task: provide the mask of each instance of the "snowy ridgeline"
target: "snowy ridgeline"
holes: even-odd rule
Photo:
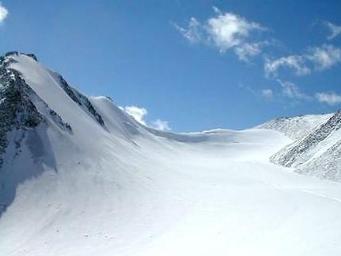
[[[271,121],[259,126],[259,128],[272,129],[282,132],[295,141],[286,146],[270,158],[272,162],[288,167],[294,167],[298,173],[311,175],[336,181],[341,181],[341,111],[334,114],[316,115],[311,115],[289,118],[282,118]]]
[[[258,128],[271,129],[276,130],[283,133],[287,136],[293,140],[299,139],[305,136],[311,132],[317,127],[326,122],[333,114],[325,114],[323,115],[308,115],[293,117],[283,117],[272,120],[258,126],[256,127]]]
[[[87,97],[68,84],[62,76],[42,66],[34,55],[12,52],[0,59],[0,254],[8,256],[90,256],[94,255],[111,256],[166,256],[211,255],[218,256],[235,255],[302,256],[341,255],[341,183],[315,178],[310,175],[324,176],[329,179],[339,179],[340,161],[340,114],[317,116],[308,116],[274,120],[254,129],[241,131],[221,130],[183,134],[159,131],[141,125],[119,108],[108,97]],[[274,154],[273,160],[287,166],[297,167],[299,171],[308,175],[300,175],[283,166],[273,164],[268,160]]]

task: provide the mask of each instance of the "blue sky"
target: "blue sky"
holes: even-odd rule
[[[210,1],[206,0],[190,1],[174,0],[156,1],[71,1],[3,0],[0,12],[0,49],[2,53],[12,50],[35,53],[42,63],[61,74],[74,86],[88,95],[108,95],[120,106],[128,106],[126,110],[139,116],[140,120],[152,126],[180,131],[193,131],[217,128],[228,128],[239,129],[253,126],[275,117],[336,111],[341,105],[341,1],[283,1]]]

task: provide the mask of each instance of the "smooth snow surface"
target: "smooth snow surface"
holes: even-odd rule
[[[14,200],[0,218],[0,254],[8,256],[115,256],[179,256],[183,255],[246,256],[297,256],[341,256],[341,184],[296,174],[290,169],[269,163],[269,157],[292,140],[278,132],[264,129],[253,129],[242,131],[219,130],[208,132],[188,134],[163,133],[141,126],[104,97],[89,98],[91,102],[103,119],[106,127],[101,126],[60,88],[52,73],[28,57],[20,55],[15,57],[18,62],[11,66],[23,73],[23,77],[36,93],[72,127],[72,135],[49,123],[36,129],[35,136],[43,139],[44,150],[38,151],[31,148],[32,141],[27,140],[22,154],[11,162],[5,162],[6,171],[15,175],[40,170],[19,183]]]

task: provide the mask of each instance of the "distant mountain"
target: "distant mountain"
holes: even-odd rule
[[[337,112],[333,114],[319,115],[312,115],[289,118],[282,118],[271,121],[260,126],[260,128],[273,129],[282,132],[294,140],[294,142],[286,146],[270,158],[272,162],[288,167],[294,167],[298,173],[311,175],[336,181],[341,181],[341,112]]]
[[[328,120],[333,114],[325,114],[321,115],[307,115],[292,117],[284,117],[275,119],[267,122],[256,127],[258,128],[271,129],[276,130],[283,133],[287,136],[293,140],[299,139],[305,136],[311,132],[316,128]]]

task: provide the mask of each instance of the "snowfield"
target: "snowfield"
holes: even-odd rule
[[[256,128],[242,131],[220,130],[186,134],[177,134],[158,131],[142,126],[121,110],[107,97],[87,97],[73,93],[62,83],[59,75],[45,68],[29,56],[20,54],[7,57],[16,60],[8,67],[20,72],[22,77],[35,94],[31,93],[29,97],[44,120],[36,127],[28,129],[13,129],[8,132],[8,144],[0,174],[0,199],[8,205],[0,217],[0,255],[13,256],[117,256],[179,256],[183,255],[246,256],[254,255],[267,256],[336,256],[341,255],[341,183],[298,174],[292,169],[272,164],[268,158],[293,141],[282,133],[273,130]],[[51,115],[49,109],[55,111],[56,115]],[[20,140],[20,153],[17,146]]]

